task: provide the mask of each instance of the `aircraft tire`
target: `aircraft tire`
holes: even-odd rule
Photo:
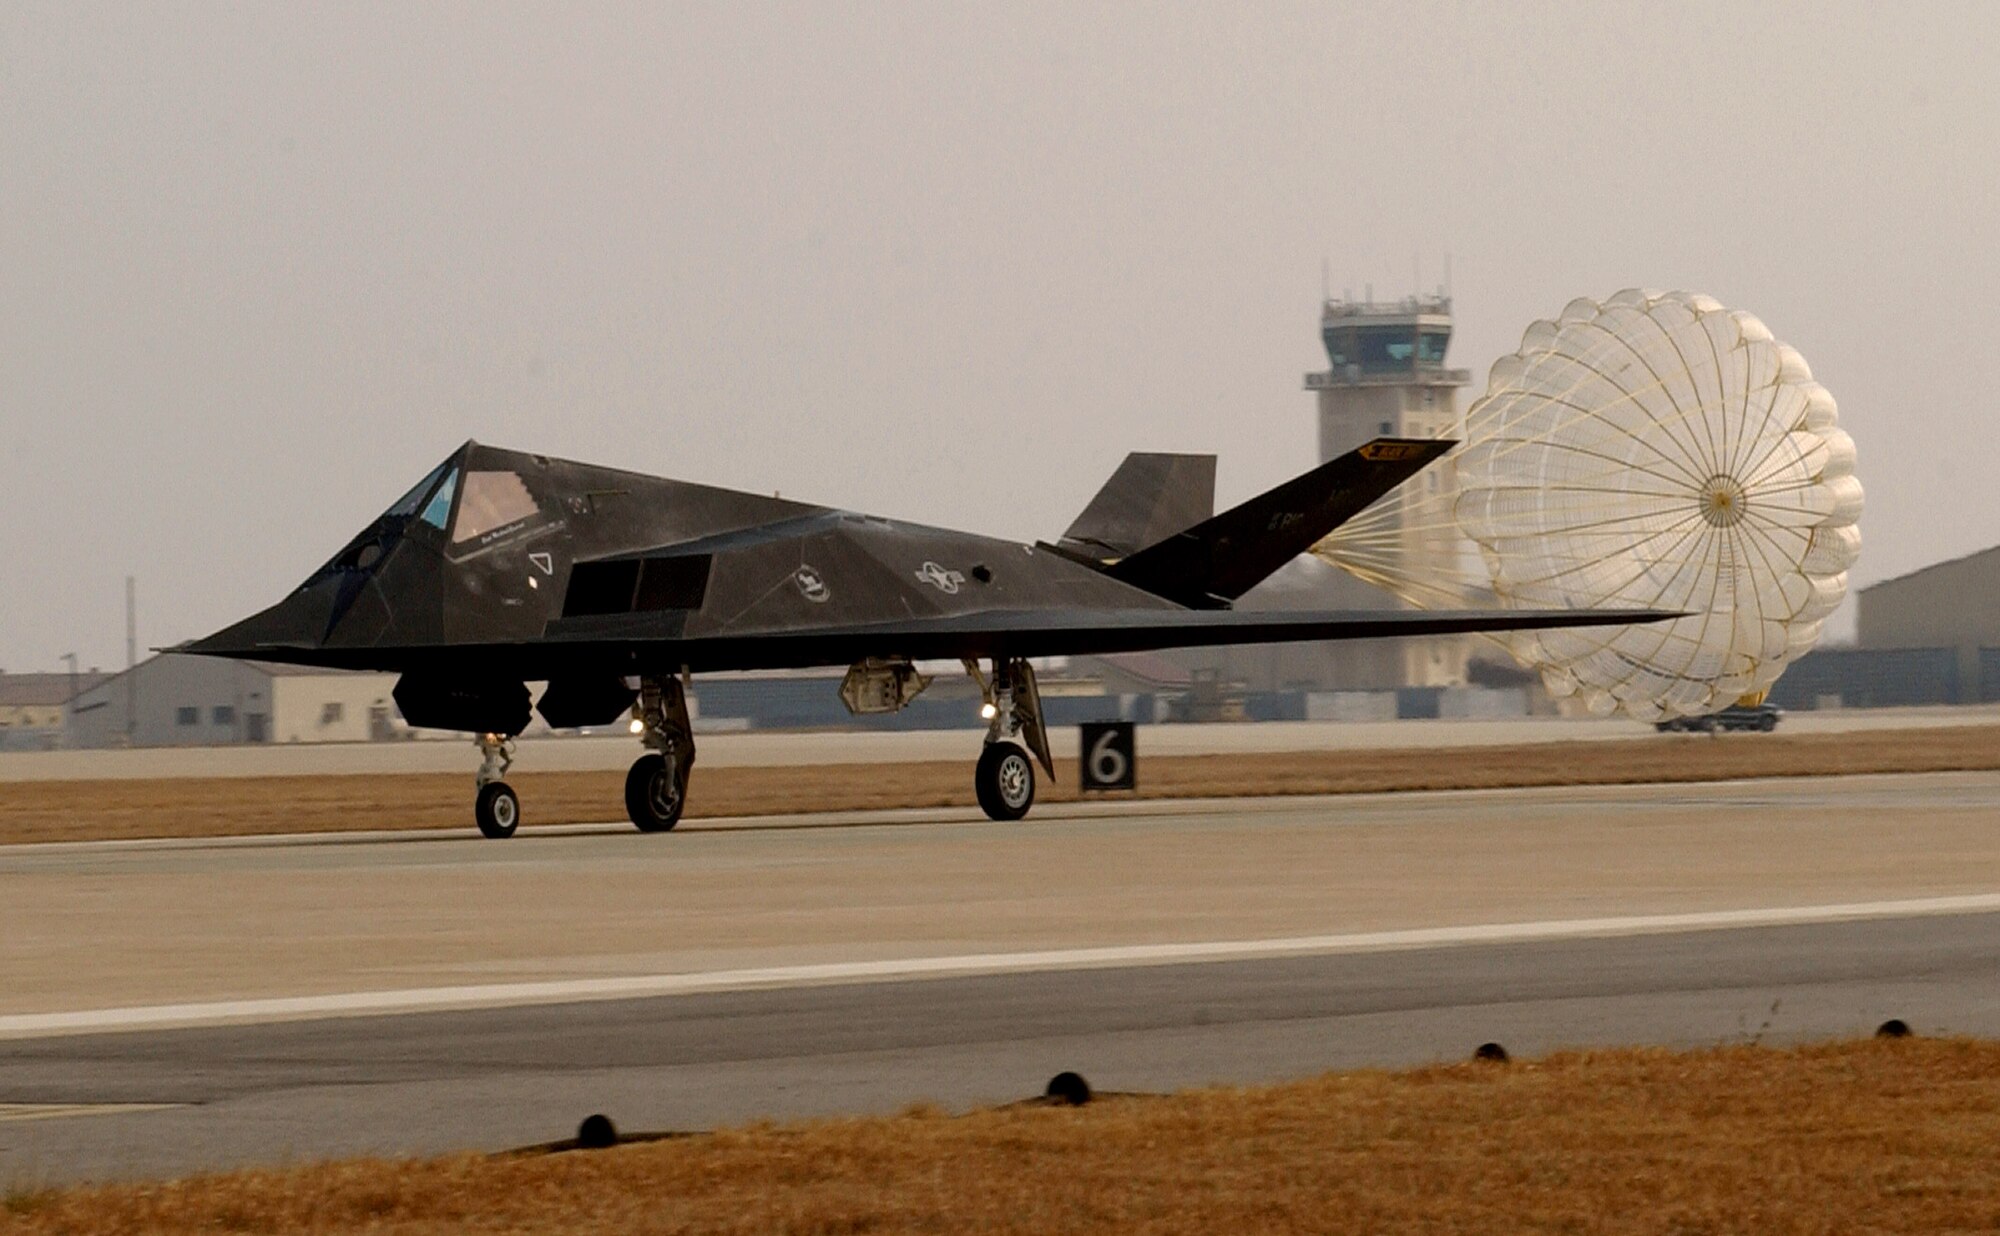
[[[503,782],[492,782],[480,788],[475,805],[475,819],[480,832],[489,839],[505,839],[513,836],[519,824],[520,812],[518,798],[513,790]]]
[[[1025,749],[1011,742],[994,742],[985,746],[975,771],[975,791],[980,805],[989,818],[998,821],[1014,821],[1025,817],[1033,805],[1036,780],[1032,758]]]
[[[657,753],[649,753],[637,759],[628,772],[625,785],[625,802],[629,818],[640,831],[649,833],[671,831],[681,819],[685,801],[684,786],[668,800],[663,785],[667,772],[665,757]]]

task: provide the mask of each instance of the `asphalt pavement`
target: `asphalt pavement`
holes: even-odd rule
[[[923,1101],[957,1109],[1032,1096],[1058,1071],[1078,1070],[1099,1090],[1158,1091],[1208,1084],[1251,1084],[1330,1070],[1464,1060],[1481,1042],[1498,1041],[1519,1058],[1573,1046],[1767,1044],[1866,1034],[1893,1016],[1925,1034],[2000,1035],[2000,914],[1989,913],[1533,943],[793,988],[628,1000],[22,1040],[0,1044],[0,1095],[18,1107],[0,1106],[0,1181],[14,1187],[78,1180],[169,1176],[213,1168],[338,1156],[505,1149],[572,1136],[583,1116],[603,1112],[625,1131],[694,1131],[756,1119],[886,1113]]]
[[[1945,775],[1075,807],[1000,826],[952,811],[739,822],[660,838],[582,827],[492,843],[451,835],[23,846],[0,852],[0,1186],[165,1175],[339,1155],[503,1149],[570,1136],[583,1116],[602,1111],[627,1130],[699,1130],[753,1119],[891,1112],[918,1101],[958,1108],[1026,1097],[1063,1069],[1113,1091],[1261,1082],[1335,1069],[1461,1060],[1484,1040],[1530,1056],[1569,1046],[1797,1041],[1868,1033],[1893,1016],[1928,1034],[2000,1035],[2000,774]]]

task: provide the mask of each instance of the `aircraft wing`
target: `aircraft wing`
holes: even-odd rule
[[[659,663],[701,671],[842,665],[868,657],[901,656],[916,660],[1001,656],[1022,657],[1099,654],[1184,647],[1300,641],[1341,640],[1643,623],[1680,616],[1673,612],[1649,610],[1267,611],[1152,609],[1050,609],[1042,610],[992,610],[879,623],[686,636],[670,630],[676,624],[665,614],[643,614],[557,620],[541,644],[519,646],[528,655],[537,649],[554,661]]]
[[[1268,611],[1056,608],[1031,610],[989,610],[875,623],[686,634],[684,610],[593,616],[553,620],[543,638],[533,641],[334,648],[268,642],[224,650],[184,647],[167,651],[196,651],[277,662],[384,671],[465,669],[535,680],[563,673],[658,673],[844,666],[866,658],[900,656],[915,660],[1086,655],[1188,647],[1395,637],[1647,623],[1678,617],[1676,612],[1644,610]]]

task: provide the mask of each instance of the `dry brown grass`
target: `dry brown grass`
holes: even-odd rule
[[[1534,1064],[1467,1064],[1398,1073],[1344,1074],[1264,1089],[1195,1091],[1163,1099],[1108,1100],[1085,1108],[1023,1108],[753,1127],[702,1137],[551,1156],[342,1163],[206,1177],[179,1183],[12,1195],[0,1209],[0,1232],[34,1234],[102,1232],[517,1233],[1283,1232],[1310,1231],[1765,1233],[1993,1231],[2000,1218],[2000,1044],[1907,1038],[1777,1050],[1742,1046],[1687,1054],[1637,1050],[1567,1054]]]
[[[1185,756],[1142,759],[1140,797],[1253,796],[1690,781],[1875,772],[1919,772],[2000,769],[2000,726],[1970,726],[1854,734],[1683,736],[1462,748]],[[41,841],[469,826],[472,780],[466,775],[424,774],[28,782],[0,785],[0,843]],[[967,761],[777,768],[700,768],[693,779],[689,819],[882,808],[973,806],[969,745]],[[509,780],[522,795],[526,823],[614,821],[622,816],[622,772],[537,772],[523,768]],[[1078,799],[1076,761],[1058,760],[1058,783],[1041,787],[1044,803]]]

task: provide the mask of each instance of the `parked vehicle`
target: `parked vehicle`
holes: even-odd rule
[[[1735,730],[1769,732],[1775,729],[1783,715],[1783,710],[1769,703],[1752,706],[1735,705],[1716,713],[1697,717],[1682,717],[1656,723],[1656,729],[1662,732],[1695,731],[1712,733],[1721,730]]]

